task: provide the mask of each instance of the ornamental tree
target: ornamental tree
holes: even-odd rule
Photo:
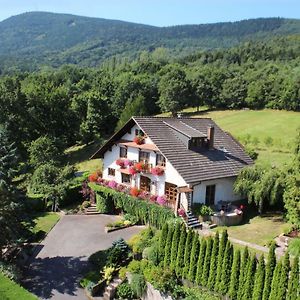
[[[169,228],[167,237],[165,246],[164,259],[164,266],[165,268],[169,267],[170,263],[171,255],[172,239],[174,230],[172,226],[169,227]]]
[[[221,281],[219,287],[219,291],[221,294],[226,295],[227,292],[229,287],[230,281],[230,276],[232,261],[233,252],[233,248],[230,242],[230,241],[227,240],[224,256],[223,260],[221,276]]]
[[[261,300],[262,298],[264,285],[265,275],[265,264],[264,257],[262,254],[259,259],[258,265],[257,268],[255,275],[254,286],[252,299],[254,299]]]
[[[193,238],[193,241],[192,245],[190,263],[189,268],[188,279],[193,282],[195,278],[197,269],[197,263],[199,252],[199,245],[200,247],[199,237],[198,233],[196,233]]]
[[[295,257],[292,267],[289,280],[288,283],[288,289],[286,297],[286,300],[293,300],[299,298],[300,292],[299,275],[300,277],[299,264],[299,257]]]
[[[248,263],[246,277],[244,288],[244,290],[242,300],[251,300],[252,298],[254,281],[254,277],[256,269],[256,258],[254,254],[253,254],[250,259]]]
[[[197,267],[196,276],[196,280],[195,280],[197,284],[201,284],[203,269],[204,262],[205,258],[207,242],[206,239],[203,238],[201,242],[200,250],[198,258]]]
[[[247,247],[246,247],[243,252],[241,262],[240,273],[238,289],[237,295],[237,299],[242,299],[243,294],[244,290],[245,281],[246,281],[247,268],[249,260],[249,252]]]
[[[215,284],[215,290],[218,291],[219,285],[221,281],[221,276],[223,261],[224,254],[228,238],[228,234],[226,230],[225,229],[222,233],[220,241],[218,257],[217,266],[217,270]]]
[[[185,246],[187,235],[186,229],[184,225],[182,226],[181,227],[180,238],[178,247],[178,251],[176,261],[176,275],[179,277],[181,277],[183,271],[184,265],[184,258]]]
[[[202,274],[201,283],[204,287],[205,285],[206,287],[209,276],[210,263],[211,259],[212,249],[213,242],[212,238],[209,237],[207,240],[207,244],[206,249],[204,262],[203,266],[203,270]]]
[[[179,221],[175,226],[175,230],[173,235],[171,249],[171,258],[170,269],[173,270],[175,269],[176,265],[177,254],[179,242],[180,236],[181,223],[180,225]]]
[[[165,247],[168,234],[169,226],[168,228],[168,223],[165,223],[162,228],[161,234],[159,240],[159,247],[160,259],[163,260],[164,258]]]
[[[230,299],[235,300],[237,299],[237,295],[239,284],[239,280],[241,261],[241,254],[239,249],[238,249],[234,251],[234,253],[233,262],[231,272],[229,290],[228,294],[230,298]]]
[[[192,245],[192,243],[195,233],[192,229],[189,229],[187,236],[185,245],[184,258],[184,266],[183,270],[182,275],[183,278],[187,278],[188,276],[190,261],[190,257]]]
[[[219,234],[217,231],[216,234],[214,238],[212,250],[210,265],[209,276],[207,285],[210,290],[214,290],[213,289],[215,283],[215,279],[217,270],[217,263],[219,247]]]

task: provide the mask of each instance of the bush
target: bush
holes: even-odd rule
[[[83,209],[84,208],[88,208],[90,206],[90,202],[88,201],[84,201],[82,204]]]
[[[142,297],[142,296],[144,293],[146,287],[146,283],[143,275],[139,274],[132,274],[131,282],[130,284],[132,289],[134,293],[137,297]]]
[[[289,253],[294,256],[300,256],[300,238],[296,238],[292,239],[289,243],[288,248]]]
[[[30,194],[32,195],[27,195],[25,201],[25,206],[26,210],[30,211],[30,212],[34,211],[35,212],[44,212],[46,209],[46,204],[43,195],[38,195]]]
[[[133,273],[139,274],[143,274],[145,268],[147,267],[148,263],[146,260],[142,260],[140,261],[136,260],[132,260],[128,265],[127,270],[128,272]]]
[[[118,266],[122,264],[128,258],[130,249],[128,245],[124,240],[124,239],[121,238],[113,242],[113,246],[109,249],[107,257],[107,264],[110,265]]]
[[[85,288],[92,283],[93,285],[97,283],[99,280],[99,272],[93,271],[89,271],[80,281],[80,286],[83,288]]]
[[[66,191],[66,192],[65,196],[61,199],[60,203],[60,207],[62,207],[62,208],[68,205],[75,203],[80,203],[82,200],[82,195],[80,192],[81,188],[81,184],[75,184],[77,185],[70,186]]]
[[[107,286],[110,283],[116,270],[114,267],[110,266],[105,266],[103,269],[103,278],[106,282]]]
[[[155,265],[158,265],[160,261],[159,250],[157,245],[156,244],[150,247],[145,248],[143,252],[143,258],[148,260]]]
[[[213,211],[209,206],[203,205],[202,206],[200,210],[200,215],[203,216],[209,216],[213,215]]]
[[[112,207],[108,198],[102,196],[101,194],[97,193],[96,194],[96,204],[98,212],[103,213],[111,213],[112,211]]]
[[[151,246],[152,244],[152,240],[155,234],[155,232],[153,228],[149,227],[141,231],[138,235],[134,235],[128,242],[134,254],[142,253],[144,249]]]
[[[130,214],[125,214],[124,216],[124,220],[129,221],[130,221],[131,224],[134,225],[138,223],[138,217],[134,216]]]
[[[134,299],[134,292],[131,287],[128,283],[122,283],[117,287],[116,294],[116,298],[119,299]]]

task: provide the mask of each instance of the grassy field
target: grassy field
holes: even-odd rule
[[[207,117],[211,118],[223,129],[229,132],[245,145],[248,145],[258,150],[259,154],[257,162],[264,164],[270,164],[281,165],[291,160],[293,146],[297,128],[300,128],[300,113],[298,112],[270,110],[261,110],[257,111],[251,110],[235,110],[213,111],[203,111],[197,112],[192,107],[183,111],[186,115],[193,117]]]
[[[6,277],[1,273],[0,274],[0,299],[3,300],[37,300],[38,298],[26,290],[16,283],[12,281]]]
[[[251,243],[257,244],[263,246],[268,246],[268,243],[276,237],[285,231],[286,228],[289,228],[290,225],[284,222],[281,215],[270,215],[262,217],[258,216],[252,218],[247,222],[243,224],[237,226],[221,227],[220,226],[214,229],[214,231],[218,230],[220,232],[225,229],[226,229],[230,237],[231,237]]]

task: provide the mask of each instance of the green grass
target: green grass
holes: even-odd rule
[[[35,234],[39,233],[42,237],[43,236],[50,232],[51,229],[53,228],[60,218],[60,217],[57,213],[51,212],[45,212],[43,213],[38,213],[40,214],[34,216],[33,218],[33,222],[36,224],[31,228],[31,232],[34,234]]]
[[[224,226],[215,228],[214,231],[218,230],[220,232],[225,229],[226,229],[230,237],[231,237],[251,243],[253,243],[262,246],[268,246],[269,242],[282,233],[286,231],[284,230],[290,226],[290,225],[284,222],[281,215],[272,214],[274,215],[261,216],[257,216],[252,218],[247,222],[243,224],[235,226]]]
[[[211,118],[223,129],[229,132],[241,142],[245,145],[250,137],[250,141],[249,145],[257,149],[258,149],[259,155],[257,162],[263,164],[281,165],[290,162],[292,157],[292,151],[296,134],[296,130],[300,127],[300,112],[269,110],[235,110],[213,111],[207,111],[204,106],[198,113],[195,108],[189,108],[182,111],[192,117],[207,117]],[[271,137],[273,141],[271,145],[266,145],[265,141],[267,137]],[[255,137],[259,143],[252,142]],[[167,116],[168,114],[161,114]]]
[[[102,160],[100,159],[90,159],[91,156],[99,149],[100,145],[101,144],[97,142],[89,145],[78,145],[68,148],[65,153],[66,153],[67,157],[67,162],[72,165],[79,171],[85,172],[89,172],[91,173],[97,170],[101,170],[102,168]]]
[[[0,299],[3,300],[37,300],[38,298],[32,294],[16,283],[6,277],[2,274],[0,272]]]

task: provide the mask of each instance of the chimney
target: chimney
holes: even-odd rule
[[[209,149],[213,149],[214,147],[214,126],[210,125],[207,130],[207,134],[208,146]]]

